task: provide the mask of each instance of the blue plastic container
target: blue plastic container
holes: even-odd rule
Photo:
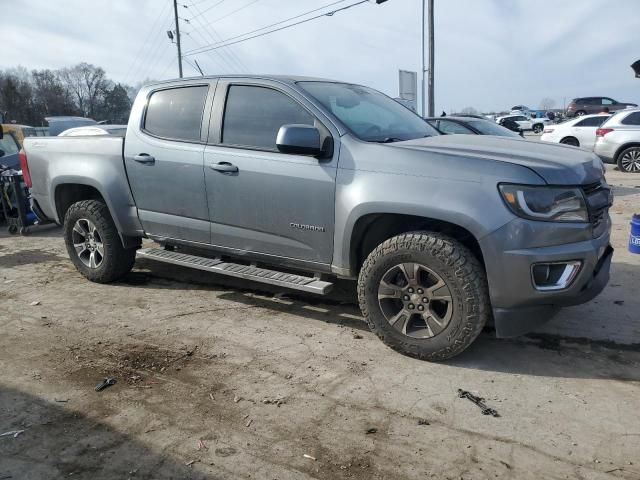
[[[631,222],[631,227],[629,241],[629,245],[628,250],[632,253],[640,254],[640,214],[633,214]]]

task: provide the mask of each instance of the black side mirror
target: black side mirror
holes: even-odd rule
[[[276,141],[276,145],[279,151],[283,153],[313,156],[319,156],[324,152],[321,144],[320,133],[317,128],[309,125],[293,124],[288,125],[283,125],[279,130]]]

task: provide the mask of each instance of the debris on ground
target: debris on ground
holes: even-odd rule
[[[284,404],[286,403],[286,401],[283,397],[269,398],[267,397],[262,400],[263,405],[264,404],[273,404],[279,407]]]
[[[192,466],[196,461],[197,460],[192,460],[190,461],[185,463],[185,466]]]
[[[197,450],[208,450],[208,446],[206,445],[202,439],[199,439],[198,442]]]
[[[466,398],[476,405],[482,410],[482,414],[487,415],[491,415],[494,417],[498,417],[500,416],[497,411],[493,409],[488,407],[484,402],[484,398],[476,396],[469,392],[458,388],[458,394],[459,398]]]
[[[97,392],[99,392],[110,386],[114,385],[118,382],[115,379],[111,378],[105,378],[105,379],[96,385],[95,390]]]
[[[363,336],[361,334],[354,332],[353,333],[353,338],[356,339],[363,339]]]
[[[251,425],[253,420],[251,419],[250,419],[245,423],[245,427],[247,427],[247,428]]]
[[[377,428],[370,428],[366,430],[366,434],[373,434],[377,433]]]
[[[303,454],[303,457],[314,461],[318,460],[316,458],[312,456],[307,454]]]
[[[29,304],[32,306],[36,306],[40,305],[40,301],[34,301]]]
[[[238,403],[241,399],[242,401],[242,397],[238,396],[234,396],[233,402],[236,403]]]
[[[0,437],[4,437],[13,436],[13,438],[17,438],[20,434],[24,433],[24,430],[13,430],[15,431],[10,431],[0,434]]]
[[[417,424],[421,426],[426,426],[430,425],[430,422],[428,420],[424,419],[419,419]]]
[[[624,300],[615,300],[613,303],[617,305],[624,305]]]

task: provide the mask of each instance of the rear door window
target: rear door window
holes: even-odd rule
[[[200,141],[202,120],[208,86],[204,85],[165,89],[157,91],[150,96],[145,116],[143,129],[152,135],[164,138],[186,141]]]
[[[621,122],[621,124],[628,125],[640,125],[640,112],[633,112],[625,117]]]
[[[4,154],[6,156],[16,154],[18,153],[19,149],[18,145],[11,133],[5,132],[3,137],[0,141],[0,149]]]
[[[439,120],[439,124],[437,128],[444,133],[449,134],[473,134],[474,132],[466,127],[454,121],[443,120]]]
[[[614,100],[604,97],[606,98],[602,98],[602,105],[613,105],[615,103]]]
[[[593,117],[581,120],[574,125],[576,127],[597,127],[602,125],[610,116],[602,115],[601,116]]]
[[[314,117],[297,102],[285,94],[272,88],[258,86],[236,85],[231,85],[228,91],[223,121],[222,138],[222,144],[251,147],[259,149],[276,150],[276,138],[279,130],[283,125],[292,124],[314,125]]]

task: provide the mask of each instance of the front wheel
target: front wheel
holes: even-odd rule
[[[636,173],[640,172],[640,147],[636,146],[625,149],[619,154],[617,162],[618,166],[620,170],[629,173]]]
[[[119,235],[108,208],[104,203],[96,200],[85,200],[73,204],[66,213],[64,221],[64,236],[68,253],[77,270],[89,280],[99,283],[107,283],[119,279],[131,270],[135,261],[136,248],[125,249],[122,244]]]
[[[537,124],[533,125],[533,132],[537,134],[539,134],[543,132],[544,128],[543,124]]]
[[[390,347],[404,354],[426,360],[435,361],[448,359],[462,352],[476,339],[489,317],[490,303],[485,272],[483,266],[469,249],[453,238],[434,232],[414,232],[393,237],[380,245],[368,256],[361,270],[358,281],[358,294],[360,307],[371,329]]]

